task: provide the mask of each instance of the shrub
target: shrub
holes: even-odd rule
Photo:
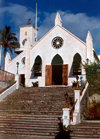
[[[89,94],[90,95],[91,95],[95,93],[100,93],[100,63],[91,63],[90,65],[86,64],[84,66],[86,73],[86,78],[89,84],[88,90]]]

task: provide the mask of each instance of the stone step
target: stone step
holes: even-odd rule
[[[66,103],[65,95],[67,92],[72,99],[72,101],[74,97],[73,89],[68,87],[69,88],[56,87],[50,88],[52,87],[46,87],[44,88],[22,88],[18,90],[17,90],[6,98],[1,102],[0,103],[0,137],[2,135],[10,139],[21,139],[25,137],[27,138],[25,139],[30,139],[31,136],[32,138],[33,139],[55,139],[55,137],[59,132],[59,126],[60,120],[59,120],[62,116],[62,108],[64,108]],[[13,136],[15,138],[9,138]]]
[[[81,137],[83,136],[79,137],[70,137],[70,139],[99,139],[99,137],[90,137],[92,136],[85,138],[87,137]]]
[[[57,131],[53,132],[55,131],[46,132],[48,131],[44,132],[43,131],[41,132],[39,131],[35,132],[37,131],[33,132],[33,131],[30,132],[26,130],[22,132],[23,131],[18,131],[14,130],[16,131],[12,130],[14,131],[6,130],[2,131],[4,130],[0,131],[0,133],[9,134],[23,135],[27,135],[31,136],[31,135],[44,136],[56,136],[59,131]]]
[[[31,114],[33,115],[27,114],[5,114],[7,115],[3,114],[1,116],[0,114],[1,119],[3,117],[16,117],[14,118],[18,117],[21,118],[19,117],[26,118],[42,118],[40,117],[45,118],[61,118],[63,116],[61,115],[35,115]]]
[[[36,132],[34,131],[38,132],[36,131],[41,132],[55,132],[55,130],[58,130],[59,132],[59,128],[55,127],[27,127],[29,126],[24,127],[26,126],[20,127],[16,126],[18,127],[13,126],[9,125],[11,126],[3,126],[5,127],[1,126],[0,127],[0,131],[4,131],[3,130],[5,131],[9,129],[11,131],[23,131],[21,132],[25,131],[25,133],[27,129],[29,133],[30,132]]]
[[[24,136],[26,135],[22,135],[10,134],[12,135],[8,134],[2,134],[1,132],[0,137],[2,139],[8,139],[6,138],[11,139],[55,139],[55,137],[53,136],[42,136],[44,135],[40,136],[38,135],[39,136],[35,135],[28,135]]]
[[[31,109],[29,108],[35,109],[42,108],[40,109],[44,108],[49,109],[50,108],[55,109],[59,108],[57,109],[60,109],[65,106],[65,102],[63,105],[63,102],[60,106],[60,104],[56,104],[52,103],[48,104],[48,102],[46,103],[47,102],[44,103],[42,102],[38,104],[37,103],[33,103],[25,102],[27,103],[24,102],[23,104],[19,102],[20,103],[16,103],[16,105],[11,106],[13,105],[7,105],[7,108],[6,105],[1,106],[0,109],[1,110],[6,110],[8,108],[12,109],[15,108],[21,108],[22,105],[22,109],[25,107]],[[25,105],[24,106],[24,104],[25,104]],[[19,107],[19,105],[20,105],[20,106]],[[48,107],[47,108],[47,106],[48,106]],[[3,108],[2,109],[2,107],[3,107]]]
[[[71,137],[69,138],[73,139],[77,139],[75,138],[80,139],[94,139],[92,138],[99,139],[100,137],[100,122],[96,123],[98,122],[84,122],[82,123],[77,125],[73,125],[69,126],[70,135]]]
[[[85,135],[94,135],[95,134],[100,135],[100,129],[96,130],[88,130],[84,129],[86,130],[78,130],[80,131],[76,130],[75,132],[75,129],[72,133],[72,134],[79,135],[84,135],[85,132]]]
[[[21,123],[25,123],[25,122],[29,123],[33,122],[38,124],[39,121],[39,123],[48,124],[48,123],[53,124],[54,123],[55,124],[59,122],[56,120],[36,120],[38,119],[34,120],[36,119],[32,120],[28,120],[16,119],[11,120],[13,119],[2,119],[1,121],[0,119],[0,123],[6,122],[4,123],[8,122],[12,122],[16,123],[14,122]]]
[[[96,129],[100,128],[100,125],[83,125],[85,126],[82,125],[80,126],[75,126],[77,127],[73,126],[75,127],[71,126],[71,129],[78,130],[90,129],[88,130],[93,129],[95,128]]]
[[[62,115],[62,110],[61,112],[59,111],[48,111],[50,110],[45,111],[41,111],[35,110],[37,111],[29,110],[25,109],[27,110],[21,110],[23,111],[19,110],[13,111],[14,110],[10,111],[4,111],[0,112],[0,114],[1,114],[5,113],[3,114],[8,113],[12,113],[10,114],[14,113],[17,114],[15,113],[19,114],[23,113],[21,114],[25,113],[24,114],[26,113],[27,115],[29,113],[30,114],[31,113],[35,115],[38,115],[36,114],[40,115],[41,113],[41,115],[46,114],[50,115],[53,114],[58,115]]]
[[[29,119],[33,120],[31,119],[35,120],[33,119],[37,120],[36,119],[40,120],[44,119],[42,120],[57,120],[58,122],[58,118],[61,118],[61,116],[57,115],[49,115],[51,116],[47,115],[21,115],[17,116],[19,115],[13,115],[15,114],[11,115],[10,114],[8,115],[4,115],[0,116],[0,119],[22,119],[20,120],[24,119],[22,120],[26,119],[31,120]]]
[[[50,129],[48,128],[58,129],[58,124],[42,123],[34,123],[34,124],[22,122],[23,123],[16,123],[12,122],[14,123],[10,122],[11,123],[7,122],[1,122],[0,125],[0,127],[6,127],[4,128],[12,127],[16,127],[20,128],[18,127],[22,128],[26,127],[24,128],[38,128],[36,129],[41,128],[45,128],[43,127]]]
[[[43,121],[41,120],[48,121],[56,121],[54,122],[58,121],[57,122],[59,121],[58,118],[43,118],[39,117],[35,118],[37,117],[32,118],[28,118],[24,117],[26,118],[20,117],[21,118],[17,117],[4,117],[6,118],[2,117],[2,119],[0,116],[0,121],[5,120],[13,120],[26,121],[30,121],[39,120]]]
[[[100,139],[100,136],[98,135],[93,135],[95,134],[91,135],[86,135],[84,132],[84,135],[80,135],[72,134],[71,133],[70,138],[75,137],[84,139],[82,138],[86,139],[89,138],[93,138]]]

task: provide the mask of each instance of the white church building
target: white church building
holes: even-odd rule
[[[40,87],[56,85],[72,85],[72,84],[76,79],[76,75],[79,75],[79,80],[81,79],[85,80],[85,72],[83,64],[88,61],[89,62],[98,62],[98,57],[95,52],[93,46],[93,41],[90,33],[89,31],[86,38],[86,42],[84,42],[67,30],[62,26],[62,21],[59,13],[57,11],[57,14],[55,20],[55,26],[38,41],[37,40],[37,32],[38,30],[33,25],[29,25],[21,26],[20,29],[20,48],[16,49],[16,53],[18,53],[18,57],[17,55],[12,61],[8,52],[5,59],[5,70],[14,74],[18,73],[17,72],[17,65],[18,67],[18,72],[20,79],[20,83],[24,83],[25,81],[25,86],[30,87],[34,84],[32,83],[38,82],[38,83]]]

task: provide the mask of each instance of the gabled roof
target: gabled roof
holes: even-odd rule
[[[37,46],[37,44],[41,42],[45,37],[57,27],[61,28],[63,30],[69,34],[76,39],[86,46],[86,43],[84,42],[76,36],[66,29],[63,27],[58,25],[56,26],[55,26],[44,35],[37,43],[36,42],[33,48],[32,49],[36,48],[34,47]]]
[[[66,29],[64,27],[60,26],[58,26],[64,30],[69,34],[75,38],[83,44],[86,45],[86,43],[84,42],[76,36]]]

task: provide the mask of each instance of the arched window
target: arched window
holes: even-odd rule
[[[73,75],[81,75],[81,56],[77,53],[76,53],[73,59],[72,67],[73,71]]]
[[[34,76],[41,76],[42,74],[42,60],[40,56],[37,56],[35,60],[33,68],[34,74]]]

